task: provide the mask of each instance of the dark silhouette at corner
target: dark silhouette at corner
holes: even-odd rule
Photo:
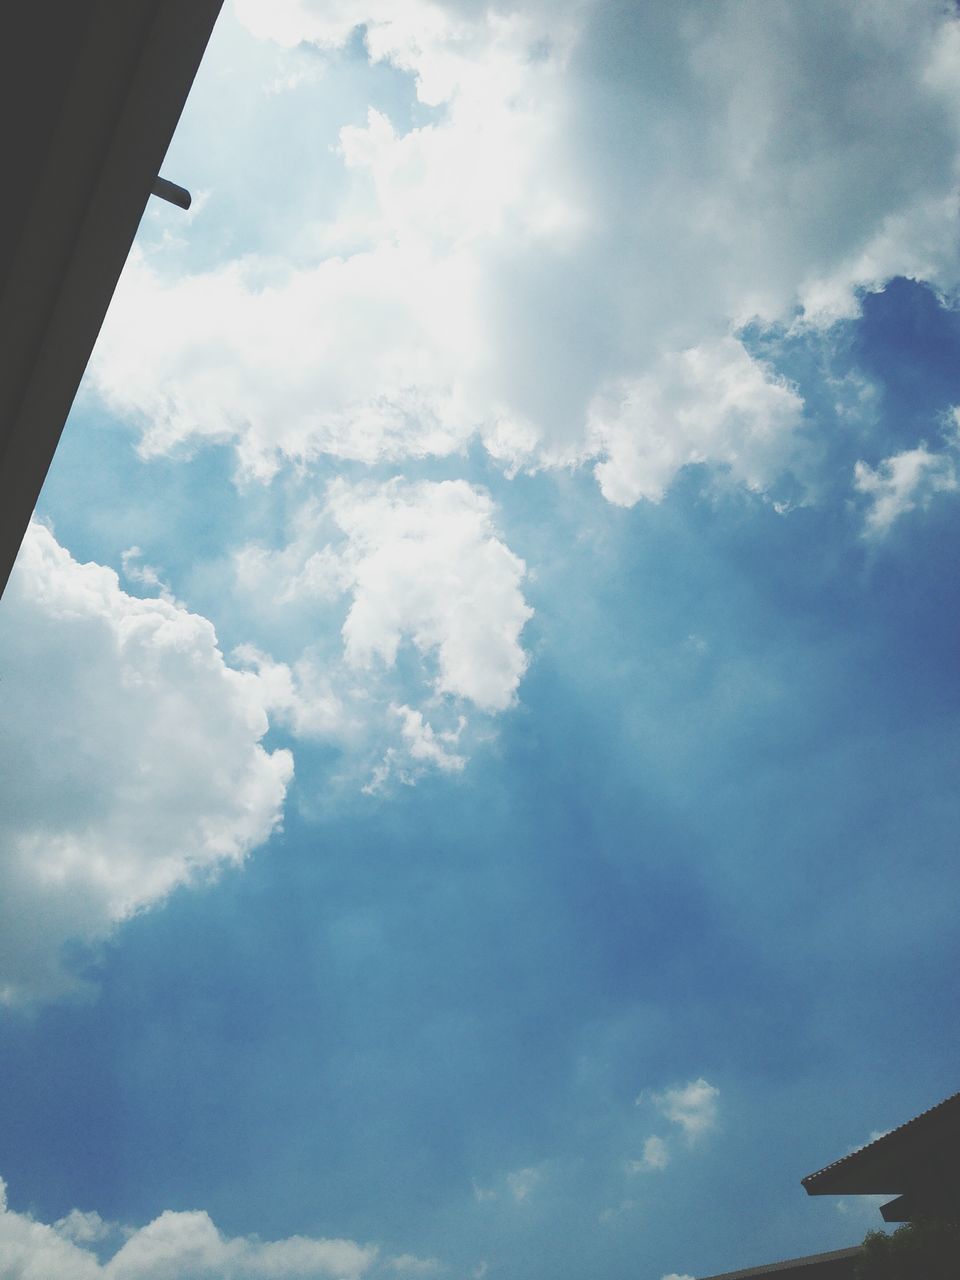
[[[82,376],[151,191],[187,209],[190,193],[157,176],[223,0],[15,0],[4,7],[0,60],[0,111],[5,199],[0,207],[0,591],[6,584]]]

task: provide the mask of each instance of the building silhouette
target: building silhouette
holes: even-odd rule
[[[907,1223],[923,1218],[960,1219],[960,1092],[858,1149],[800,1180],[808,1195],[892,1195],[896,1197],[879,1208],[886,1223]],[[767,1276],[783,1280],[853,1280],[860,1245],[849,1248],[781,1261],[701,1278],[705,1280],[760,1280]]]
[[[102,322],[223,0],[15,0],[4,6],[0,61],[0,118],[3,122],[0,218],[0,591],[5,586]],[[167,188],[161,193],[183,204],[185,192]]]

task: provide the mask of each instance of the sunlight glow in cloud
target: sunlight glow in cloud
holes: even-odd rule
[[[92,364],[92,383],[115,411],[138,422],[147,456],[208,440],[232,441],[242,475],[268,479],[286,459],[309,461],[325,455],[368,462],[460,454],[474,437],[508,470],[593,463],[604,495],[621,506],[659,498],[689,462],[718,463],[749,488],[765,488],[788,465],[801,406],[797,393],[751,357],[736,336],[743,324],[825,326],[858,313],[859,295],[902,273],[949,292],[960,280],[954,235],[960,131],[960,37],[956,23],[930,6],[769,3],[760,25],[737,3],[647,5],[639,25],[586,0],[502,12],[453,3],[246,3],[236,13],[252,34],[283,46],[294,66],[307,46],[336,51],[362,25],[368,56],[413,76],[419,101],[439,109],[438,119],[404,131],[379,108],[339,131],[344,187],[339,215],[315,230],[313,260],[253,255],[180,278],[165,277],[162,255],[132,257]],[[617,72],[626,42],[633,65],[629,79]]]

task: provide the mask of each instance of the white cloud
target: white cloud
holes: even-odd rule
[[[662,1276],[660,1280],[694,1280],[694,1277],[686,1273],[681,1274],[679,1273],[669,1273]]]
[[[928,506],[937,493],[956,492],[959,486],[955,456],[952,451],[935,452],[921,444],[916,448],[900,452],[881,461],[876,470],[861,460],[854,465],[854,486],[856,491],[867,496],[869,503],[865,519],[865,536],[875,538],[883,537],[901,516],[917,508]]]
[[[715,1126],[717,1118],[717,1101],[720,1091],[701,1077],[689,1083],[648,1094],[641,1093],[635,1100],[638,1106],[648,1100],[665,1118],[679,1127],[690,1144]],[[670,1163],[673,1155],[673,1144],[671,1140],[652,1134],[644,1142],[640,1159],[627,1160],[624,1167],[627,1174],[633,1175],[664,1170]]]
[[[146,563],[141,563],[143,554],[140,548],[135,545],[121,552],[121,561],[123,576],[129,581],[156,592],[158,596],[176,604],[168,585],[161,579],[158,569]]]
[[[353,599],[343,629],[346,663],[357,669],[379,662],[393,666],[402,640],[410,639],[421,654],[435,655],[437,663],[436,692],[466,699],[485,711],[502,711],[511,704],[528,660],[519,643],[520,632],[532,613],[519,590],[526,566],[495,534],[492,500],[481,490],[462,481],[410,485],[397,481],[376,488],[335,483],[331,488],[327,509],[348,539],[347,559]]]
[[[361,788],[365,794],[374,795],[383,790],[389,782],[395,779],[406,785],[414,785],[426,767],[431,766],[443,772],[459,772],[466,766],[466,757],[451,750],[458,741],[466,725],[466,718],[460,716],[456,730],[438,731],[424,719],[423,713],[407,706],[391,704],[390,711],[400,724],[401,745],[388,747],[379,764],[375,766],[368,782]]]
[[[400,720],[402,736],[412,759],[431,762],[443,771],[460,771],[464,766],[466,759],[453,753],[449,748],[456,743],[465,724],[465,719],[461,716],[457,730],[438,733],[424,718],[422,713],[407,706],[394,706],[390,708]]]
[[[306,654],[292,665],[275,661],[251,644],[237,646],[232,655],[235,661],[255,674],[262,703],[272,722],[287,728],[294,737],[304,739],[334,739],[351,733],[354,727],[351,723],[351,712],[327,671],[321,670],[313,655]]]
[[[370,56],[412,74],[420,101],[439,108],[435,120],[404,132],[380,110],[342,124],[340,215],[306,230],[295,260],[281,261],[285,248],[200,274],[164,279],[161,259],[131,258],[93,362],[92,382],[119,412],[139,418],[147,454],[210,438],[234,442],[242,471],[267,478],[283,459],[309,460],[323,453],[369,462],[458,452],[476,435],[507,468],[591,462],[610,501],[626,504],[661,496],[679,469],[695,459],[726,466],[739,483],[764,487],[788,460],[799,398],[747,354],[735,336],[746,320],[824,325],[857,312],[859,292],[906,273],[948,292],[960,282],[955,226],[960,140],[960,28],[939,0],[850,6],[769,0],[762,24],[735,1],[613,6],[578,0],[495,8],[459,2],[237,0],[236,15],[259,38],[340,48],[361,23]]]
[[[99,1214],[93,1211],[85,1212],[75,1209],[53,1224],[53,1229],[63,1237],[78,1244],[94,1243],[110,1236],[117,1228],[115,1224],[104,1221]]]
[[[650,1099],[664,1117],[679,1126],[688,1140],[693,1141],[714,1128],[717,1121],[717,1101],[720,1090],[701,1077],[685,1085],[669,1088],[660,1093],[650,1094]]]
[[[371,1271],[377,1261],[377,1248],[342,1239],[318,1239],[296,1235],[276,1242],[264,1242],[255,1237],[223,1237],[205,1211],[165,1212],[143,1228],[119,1228],[125,1240],[105,1263],[87,1245],[103,1236],[78,1233],[75,1222],[99,1217],[75,1212],[51,1227],[7,1207],[5,1186],[0,1179],[0,1254],[4,1280],[180,1280],[188,1274],[192,1280],[357,1280]],[[68,1231],[63,1224],[74,1223]]]
[[[237,585],[263,608],[266,601],[279,619],[297,614],[325,652],[324,662],[308,651],[290,667],[244,645],[234,656],[255,670],[264,704],[273,718],[297,736],[334,740],[357,758],[373,749],[379,759],[364,790],[376,793],[390,778],[412,783],[426,768],[458,773],[466,765],[468,719],[498,714],[513,705],[528,659],[520,639],[532,611],[521,594],[525,567],[497,533],[494,504],[485,491],[461,481],[408,483],[398,479],[382,484],[331,483],[323,500],[307,504],[294,519],[291,539],[279,550],[246,545],[234,558]],[[419,676],[398,672],[403,651],[416,656]]]
[[[384,459],[448,454],[461,448],[476,425],[457,374],[460,350],[474,340],[463,328],[470,318],[459,301],[472,290],[469,262],[436,261],[386,245],[346,258],[329,258],[315,266],[263,284],[263,267],[254,260],[234,263],[210,273],[164,282],[136,249],[127,264],[91,365],[91,378],[108,405],[141,425],[140,453],[149,458],[186,443],[234,440],[242,474],[268,480],[285,457],[308,461],[324,453],[370,463]]]
[[[214,875],[222,865],[239,862],[278,825],[293,763],[287,751],[266,752],[260,744],[268,722],[256,678],[225,665],[210,622],[165,599],[138,599],[123,592],[112,569],[76,562],[47,529],[34,522],[28,532],[0,608],[0,679],[3,688],[0,752],[0,870],[5,888],[0,909],[0,1000],[9,1002],[61,994],[75,983],[61,953],[67,943],[96,944],[132,914],[160,902],[177,886]]]
[[[654,1135],[649,1137],[645,1140],[641,1158],[637,1160],[631,1160],[626,1163],[626,1171],[631,1174],[664,1169],[670,1163],[670,1153],[668,1144],[665,1139]]]
[[[677,472],[686,464],[709,461],[726,465],[735,479],[752,489],[762,489],[776,478],[788,462],[792,431],[801,420],[802,402],[795,390],[752,358],[735,338],[727,337],[716,342],[662,357],[650,374],[624,383],[590,406],[589,432],[597,453],[605,459],[594,468],[602,491],[607,500],[627,507],[642,499],[660,501]]]

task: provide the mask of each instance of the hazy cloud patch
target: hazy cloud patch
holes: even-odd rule
[[[640,1160],[631,1160],[627,1162],[626,1169],[628,1173],[633,1174],[644,1172],[662,1170],[670,1163],[670,1153],[668,1144],[666,1140],[653,1134],[645,1140]]]

